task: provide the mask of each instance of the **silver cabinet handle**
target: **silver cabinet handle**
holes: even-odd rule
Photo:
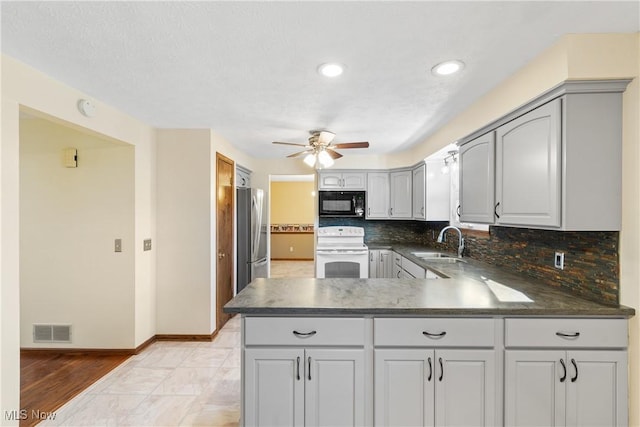
[[[297,373],[296,377],[299,382],[300,378],[300,358],[298,355],[297,360]]]
[[[314,330],[309,332],[301,332],[294,330],[293,333],[296,337],[301,338],[305,338],[313,336],[318,332]]]
[[[368,208],[367,211],[367,216],[370,216],[370,208]]]
[[[308,360],[308,380],[310,381],[312,379],[311,376],[311,358],[309,355]]]
[[[576,361],[572,357],[571,362],[574,367],[575,371],[575,376],[571,378],[571,382],[576,382],[576,381],[578,378],[578,369]]]
[[[391,216],[393,216],[393,208],[391,208],[389,209],[390,215]]]
[[[432,377],[433,370],[432,366],[432,362],[430,357],[428,357],[429,374],[427,380],[429,382],[431,381]]]
[[[370,256],[370,261],[373,262],[373,254],[371,251]]]
[[[440,382],[444,379],[443,378],[444,371],[442,358],[440,356],[439,360],[440,368],[440,373],[439,380]]]
[[[556,332],[556,335],[560,337],[569,338],[577,338],[581,335],[580,334],[579,332],[570,333]]]
[[[445,336],[446,335],[446,331],[445,331],[438,333],[432,333],[425,331],[421,332],[426,336],[430,338],[440,338]]]
[[[567,375],[567,371],[565,363],[563,359],[560,359],[560,364],[562,365],[563,371],[563,375],[560,379],[560,382],[564,382],[566,379]]]
[[[400,273],[401,273],[400,269],[397,273],[397,278],[400,278]]]
[[[424,207],[422,207],[421,210],[421,215],[425,216],[424,215]]]

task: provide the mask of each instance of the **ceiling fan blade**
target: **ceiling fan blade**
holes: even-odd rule
[[[334,139],[335,135],[334,133],[327,131],[321,131],[319,134],[318,139],[318,143],[323,144],[328,144]]]
[[[351,142],[349,143],[344,143],[334,144],[333,143],[332,148],[346,149],[355,148],[368,148],[369,146],[369,142]]]
[[[313,151],[311,150],[307,150],[299,152],[286,156],[288,157],[286,158],[290,158],[297,157],[304,154],[310,153]]]
[[[331,148],[328,147],[325,149],[332,159],[337,159],[343,157],[343,155],[335,151]]]
[[[274,144],[289,145],[296,146],[307,147],[307,144],[296,143],[284,142],[275,141],[271,142]]]

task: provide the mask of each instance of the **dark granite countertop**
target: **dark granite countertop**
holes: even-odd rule
[[[583,299],[551,286],[538,284],[530,279],[503,271],[489,265],[465,258],[464,262],[428,261],[415,257],[411,252],[433,250],[419,246],[401,245],[368,245],[372,249],[391,248],[415,263],[433,271],[442,278],[436,279],[324,279],[300,278],[256,279],[223,308],[225,312],[256,315],[361,316],[389,315],[400,316],[578,316],[629,317],[635,314],[634,308],[618,305],[607,305]],[[507,287],[507,299],[511,300],[513,295],[534,300],[530,302],[500,300],[492,290],[499,292],[502,285]]]

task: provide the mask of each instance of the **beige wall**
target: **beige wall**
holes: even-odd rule
[[[155,177],[154,134],[151,127],[95,99],[97,114],[92,118],[82,116],[76,108],[77,101],[88,96],[45,75],[3,54],[1,79],[2,99],[0,145],[0,189],[1,211],[0,234],[1,238],[0,313],[0,412],[19,409],[20,288],[19,257],[20,250],[19,237],[20,222],[19,217],[19,111],[23,109],[37,116],[42,115],[71,127],[80,128],[85,132],[99,134],[133,145],[135,151],[134,164],[135,172],[134,243],[132,247],[134,254],[135,294],[133,303],[135,340],[131,345],[137,345],[155,334],[155,302],[154,293],[155,251],[142,252],[142,238],[152,237],[155,241],[154,186]]]
[[[271,224],[313,224],[315,220],[315,204],[317,200],[314,190],[315,184],[312,180],[303,182],[271,182],[270,191],[271,208],[270,221]]]
[[[26,118],[20,124],[20,278],[21,346],[35,348],[112,348],[131,349],[134,345],[134,147],[89,135],[47,120]],[[72,324],[72,343],[33,343],[32,324]],[[62,164],[63,150],[71,146],[78,150],[78,168],[67,168]],[[122,253],[113,252],[115,238],[122,239]]]
[[[273,260],[314,260],[314,233],[271,233],[271,253],[270,258]]]

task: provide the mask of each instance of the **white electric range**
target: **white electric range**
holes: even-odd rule
[[[340,226],[318,227],[317,234],[316,259],[316,278],[368,278],[368,248],[364,243],[364,227]]]

